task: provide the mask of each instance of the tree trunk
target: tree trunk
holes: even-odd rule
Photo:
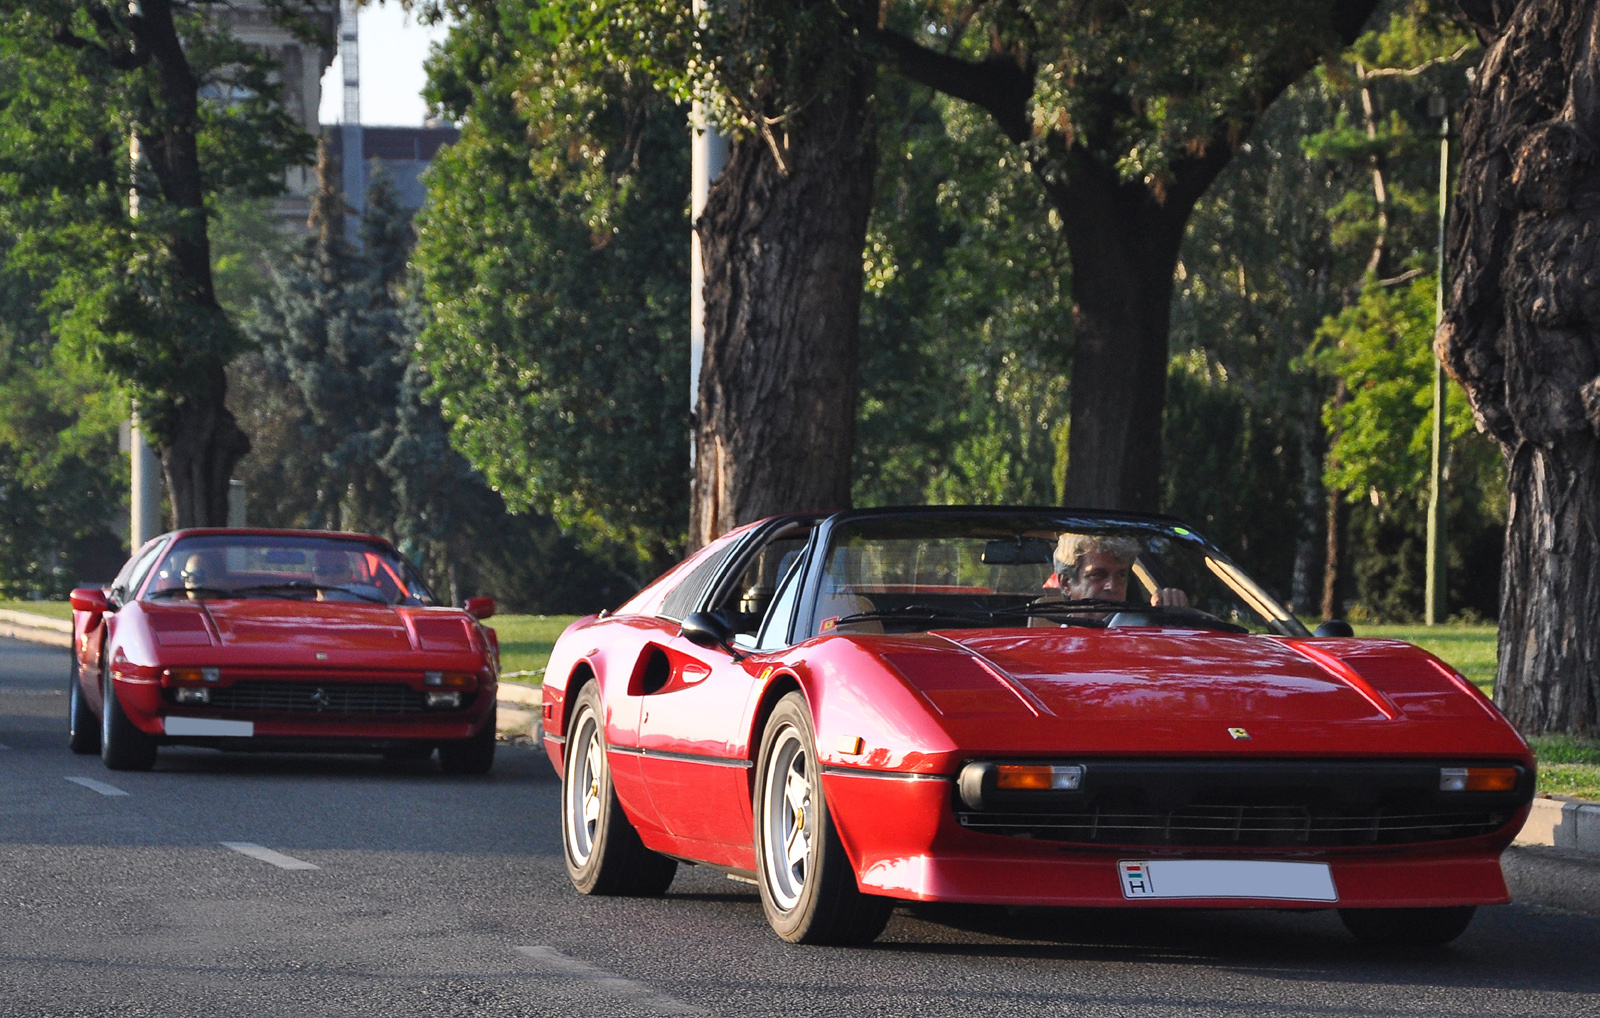
[[[1291,586],[1291,611],[1302,615],[1309,614],[1313,605],[1312,578],[1318,554],[1316,543],[1318,529],[1316,512],[1323,495],[1321,472],[1322,461],[1318,449],[1320,434],[1318,425],[1320,407],[1315,390],[1308,387],[1303,395],[1300,418],[1296,427],[1300,461],[1300,524],[1297,537]]]
[[[138,134],[141,153],[158,180],[164,201],[178,212],[169,243],[179,277],[174,288],[195,311],[188,319],[197,335],[173,338],[174,353],[187,362],[183,391],[163,393],[171,407],[161,414],[156,433],[176,527],[226,526],[229,483],[234,465],[250,450],[249,440],[225,405],[226,387],[225,366],[233,351],[233,331],[216,299],[211,272],[203,178],[196,135],[199,125],[199,82],[192,72],[174,22],[171,0],[146,0],[133,24],[136,39],[150,53],[158,80],[161,130]]]
[[[854,436],[863,245],[872,198],[875,156],[865,110],[873,75],[866,66],[809,106],[777,141],[786,166],[780,166],[769,141],[755,135],[736,141],[697,224],[705,263],[705,347],[697,403],[694,484],[689,541],[696,548],[731,528],[779,512],[848,508]]]
[[[1061,214],[1072,265],[1074,349],[1070,386],[1071,425],[1063,503],[1075,507],[1155,511],[1160,508],[1161,436],[1169,352],[1170,310],[1174,275],[1184,231],[1193,204],[1227,159],[1218,159],[1194,194],[1169,193],[1160,198],[1141,182],[1119,180],[1115,171],[1077,150],[1069,155],[1066,181],[1042,175],[1048,197]]]
[[[1451,218],[1446,248],[1454,274],[1435,349],[1470,399],[1479,427],[1499,441],[1508,461],[1509,511],[1503,565],[1496,701],[1525,733],[1600,731],[1600,452],[1600,310],[1592,281],[1600,275],[1600,172],[1600,5],[1541,0],[1507,3],[1468,0],[1461,5],[1488,44],[1463,114],[1460,196]]]

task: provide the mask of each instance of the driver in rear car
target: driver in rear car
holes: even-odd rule
[[[1100,600],[1126,602],[1131,571],[1140,550],[1137,541],[1126,537],[1068,533],[1060,535],[1054,555],[1054,567],[1062,598],[1069,601],[1084,600]],[[1151,607],[1188,607],[1187,593],[1178,588],[1166,587],[1154,591],[1149,602]]]

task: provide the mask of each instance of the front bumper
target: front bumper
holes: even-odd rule
[[[962,827],[956,820],[954,782],[950,779],[828,769],[823,774],[824,790],[833,819],[863,891],[906,900],[1081,907],[1312,908],[1337,907],[1432,907],[1505,903],[1510,899],[1498,857],[1527,816],[1525,805],[1504,829],[1489,835],[1452,841],[1378,847],[1325,849],[1066,845],[1041,839],[980,832]],[[1133,899],[1124,896],[1118,863],[1162,858],[1243,859],[1327,863],[1338,897],[1334,903],[1247,898]]]
[[[434,711],[339,712],[308,710],[241,710],[173,703],[157,680],[116,676],[116,696],[129,720],[140,730],[159,739],[162,744],[197,745],[236,749],[345,749],[353,751],[375,751],[400,743],[425,741],[438,742],[466,739],[480,732],[484,724],[492,723],[496,683],[481,683],[460,708]],[[199,718],[251,722],[254,730],[250,737],[226,738],[167,734],[167,717]],[[338,681],[345,685],[394,683],[393,676],[338,676]],[[304,685],[315,691],[318,681],[309,678]]]

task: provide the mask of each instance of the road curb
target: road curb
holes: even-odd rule
[[[0,637],[15,639],[63,648],[72,648],[72,623],[29,613],[0,609]]]
[[[541,711],[542,689],[501,680],[497,688],[497,731],[503,736],[520,736],[535,737]]]
[[[1549,847],[1580,854],[1600,856],[1600,804],[1545,797],[1535,799],[1528,819],[1512,844],[1519,846]]]

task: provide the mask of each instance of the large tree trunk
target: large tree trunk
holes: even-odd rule
[[[1080,155],[1064,183],[1045,180],[1047,194],[1061,214],[1072,263],[1074,340],[1070,397],[1071,424],[1063,504],[1082,507],[1158,510],[1160,498],[1162,420],[1169,355],[1170,306],[1177,258],[1192,203],[1179,196],[1162,203],[1142,182],[1118,180],[1115,170]]]
[[[1449,262],[1455,274],[1436,347],[1448,370],[1466,389],[1479,425],[1499,442],[1507,456],[1510,501],[1503,569],[1496,701],[1525,732],[1593,733],[1600,728],[1600,375],[1600,310],[1593,283],[1600,271],[1600,28],[1600,6],[1551,0],[1461,3],[1488,45],[1464,113],[1460,193],[1447,236]]]
[[[805,109],[780,139],[785,166],[780,166],[770,143],[757,135],[737,141],[697,223],[705,264],[705,344],[696,414],[696,456],[690,527],[691,544],[698,547],[734,526],[780,512],[848,508],[854,435],[863,244],[872,197],[875,157],[865,111],[873,76],[866,66]]]
[[[197,335],[173,338],[173,348],[184,363],[186,382],[181,391],[164,393],[171,407],[161,414],[156,431],[176,527],[226,525],[229,482],[234,465],[250,450],[249,441],[226,406],[225,364],[233,352],[232,329],[217,301],[212,280],[202,173],[196,135],[199,125],[198,81],[191,70],[174,22],[171,0],[144,0],[141,17],[134,20],[134,35],[151,56],[159,84],[160,130],[138,133],[142,155],[159,183],[164,201],[178,211],[169,246],[179,276],[175,288],[194,309],[188,320]]]

